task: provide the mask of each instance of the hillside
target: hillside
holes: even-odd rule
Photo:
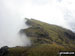
[[[25,19],[27,20],[26,23],[26,24],[30,26],[29,28],[25,29],[21,29],[20,31],[21,35],[22,33],[27,35],[28,37],[28,39],[29,37],[32,43],[32,45],[30,46],[25,47],[21,47],[17,46],[17,47],[8,48],[8,52],[7,56],[59,56],[59,52],[62,51],[75,51],[75,33],[74,33],[71,31],[67,29],[63,28],[59,26],[54,25],[39,21],[40,20],[30,19]]]
[[[53,25],[46,23],[33,19],[27,19],[27,20],[26,24],[32,26],[26,29],[22,29],[21,31],[27,35],[31,40],[33,45],[46,44],[55,44],[60,45],[66,47],[75,47],[75,33],[74,33],[71,31],[67,29],[63,28],[59,26]]]

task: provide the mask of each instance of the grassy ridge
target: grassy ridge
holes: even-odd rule
[[[31,38],[32,42],[36,44],[36,43],[40,44],[47,43],[49,44],[50,42],[50,44],[55,42],[56,44],[63,45],[67,46],[75,47],[75,37],[75,33],[74,33],[71,31],[67,29],[63,28],[59,26],[49,24],[36,20],[33,19],[29,20],[26,22],[27,24],[33,26],[27,29],[25,29],[23,30],[25,34]],[[74,46],[73,46],[73,45],[74,45]]]
[[[32,42],[32,46],[28,47],[19,47],[9,48],[9,52],[8,56],[59,56],[59,51],[75,51],[75,33],[74,33],[71,31],[67,29],[63,28],[59,26],[53,25],[46,23],[36,20],[32,19],[27,19],[27,20],[26,24],[32,26],[26,29],[22,29],[21,32],[21,33],[25,33],[31,40]]]

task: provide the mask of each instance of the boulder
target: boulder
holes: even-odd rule
[[[0,56],[4,56],[8,54],[8,46],[4,46],[0,48]]]

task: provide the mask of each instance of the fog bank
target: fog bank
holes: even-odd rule
[[[30,40],[27,38],[27,36],[23,35],[22,36],[19,35],[19,32],[22,29],[28,28],[29,26],[26,25],[25,22],[27,21],[24,18],[20,16],[20,13],[15,10],[14,10],[12,8],[8,8],[8,6],[6,6],[7,4],[4,4],[4,2],[3,1],[1,2],[0,0],[0,47],[7,45],[7,46],[9,46],[9,47],[14,47],[14,46],[26,46],[26,45],[30,45]],[[3,3],[2,2],[3,2]],[[15,8],[14,9],[15,9]]]
[[[24,18],[26,17],[29,18],[33,18],[41,21],[46,22],[50,24],[53,24],[58,25],[65,28],[69,29],[73,31],[75,31],[75,9],[74,4],[75,6],[75,0],[0,0],[0,47],[6,45],[11,46],[9,47],[16,46],[22,46],[29,45],[30,43],[29,39],[28,39],[26,35],[24,39],[24,34],[23,36],[19,36],[18,33],[20,30],[21,29],[27,28],[30,26],[25,25],[24,21],[25,22]]]

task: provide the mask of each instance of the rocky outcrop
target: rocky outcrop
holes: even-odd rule
[[[8,52],[8,46],[3,46],[5,47],[1,47],[0,50],[0,56],[5,56],[6,55],[7,56]]]
[[[75,34],[71,32],[64,32],[64,35],[68,37],[70,39],[75,40]]]

